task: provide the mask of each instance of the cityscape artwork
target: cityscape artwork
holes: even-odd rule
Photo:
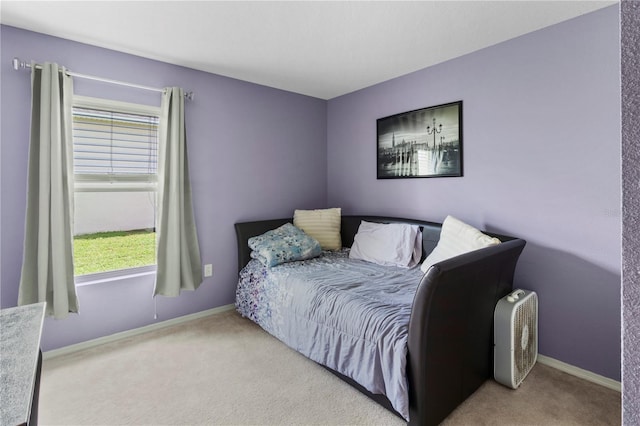
[[[402,113],[383,118],[377,119],[377,179],[404,178],[437,177],[462,177],[462,101],[455,102]]]

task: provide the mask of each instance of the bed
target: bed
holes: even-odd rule
[[[484,232],[499,239],[502,243],[467,253],[436,263],[423,274],[419,268],[407,269],[389,276],[402,275],[416,282],[410,290],[410,299],[404,294],[397,297],[406,305],[393,305],[383,316],[396,315],[404,325],[403,341],[390,344],[402,361],[392,361],[401,365],[402,378],[398,379],[395,369],[389,375],[394,380],[379,386],[368,380],[367,370],[360,371],[358,366],[344,366],[343,360],[331,355],[321,355],[323,344],[319,344],[318,332],[314,328],[312,340],[307,336],[296,336],[297,321],[288,320],[272,312],[272,306],[261,307],[255,290],[243,289],[245,296],[238,294],[237,309],[290,346],[322,365],[333,373],[413,425],[434,425],[440,422],[493,374],[493,314],[496,303],[512,289],[516,264],[525,244],[525,240]],[[421,231],[422,260],[435,249],[440,238],[442,224],[418,220],[376,216],[342,216],[340,224],[342,247],[351,247],[362,221],[373,223],[400,223],[418,226]],[[238,267],[241,280],[252,281],[256,275],[265,274],[252,260],[248,240],[292,222],[291,218],[235,223],[238,248]],[[337,262],[340,267],[349,250],[342,250],[328,256],[325,252],[317,260],[287,263],[272,269],[287,280],[297,276],[294,271],[298,262],[312,268],[318,268],[317,263]],[[261,324],[244,305],[251,304],[254,311],[269,309],[269,323]],[[370,361],[378,369],[389,371],[386,364],[392,360],[384,355]],[[279,286],[273,286],[279,293],[276,298],[291,298],[290,294],[282,291]],[[385,275],[371,265],[370,275]],[[382,330],[384,336],[395,333],[397,328]],[[370,310],[375,311],[381,303],[375,299]],[[311,273],[321,282],[324,273]],[[328,348],[336,343],[330,339],[323,345]],[[396,397],[406,393],[406,404]],[[294,280],[291,284],[296,289],[300,287],[300,283]],[[322,297],[334,298],[333,293],[323,293]],[[246,295],[252,292],[253,299],[248,303]],[[341,351],[345,351],[346,344],[340,340]],[[385,294],[384,299],[391,293],[388,287]],[[307,321],[312,324],[318,319],[312,318]],[[355,350],[347,348],[348,356]]]

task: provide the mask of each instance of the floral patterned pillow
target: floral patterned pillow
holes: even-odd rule
[[[313,258],[319,256],[322,250],[318,241],[290,223],[287,223],[276,229],[269,231],[259,236],[253,237],[248,240],[248,245],[252,250],[251,257],[257,259],[265,266],[270,267],[278,265],[282,263]]]

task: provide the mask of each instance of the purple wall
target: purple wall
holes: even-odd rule
[[[13,71],[10,60],[15,56],[28,60],[57,62],[76,72],[156,87],[179,86],[195,92],[195,100],[186,104],[188,144],[194,205],[203,263],[213,263],[214,273],[196,292],[185,292],[178,298],[157,298],[158,321],[233,303],[235,295],[237,264],[234,223],[243,220],[290,216],[295,208],[317,208],[326,206],[326,101],[274,89],[10,27],[1,26],[0,70],[2,74],[1,133],[1,307],[11,307],[16,305],[23,243],[30,106],[30,73]],[[47,319],[44,326],[43,349],[49,350],[153,323],[152,275],[107,283],[78,287],[81,313],[59,321]],[[160,105],[160,94],[75,78],[75,94],[104,97],[125,101]]]
[[[616,5],[363,90],[328,101],[328,205],[342,207],[345,213],[394,215],[440,221],[449,213],[478,227],[521,237],[529,241],[517,269],[516,286],[538,291],[540,303],[540,353],[616,380],[620,380],[620,229],[621,225],[619,16]],[[397,113],[463,99],[464,125],[464,178],[376,180],[376,119]]]

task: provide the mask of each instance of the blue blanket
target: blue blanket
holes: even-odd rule
[[[422,275],[419,268],[408,269],[385,266],[348,258],[348,251],[324,252],[318,258],[266,268],[254,259],[241,271],[236,296],[237,310],[287,345],[313,360],[352,378],[372,393],[385,395],[399,414],[409,420],[408,389],[406,375],[407,337],[413,298]]]

